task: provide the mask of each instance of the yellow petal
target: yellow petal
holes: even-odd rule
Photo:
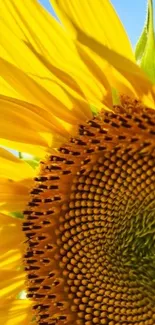
[[[17,299],[17,298],[22,291],[26,289],[25,286],[26,275],[22,263],[23,263],[24,245],[25,238],[22,229],[22,220],[17,218],[2,214],[0,214],[0,236],[1,240],[0,259],[0,324],[19,325],[23,324],[28,325],[32,319],[32,301],[25,299],[21,300]]]
[[[0,264],[1,268],[8,269],[18,267],[22,265],[20,265],[21,261],[21,253],[20,251],[16,249],[13,249],[4,254],[0,257]]]
[[[51,94],[55,94],[60,100],[60,93],[62,93],[61,97],[65,98],[65,93],[61,91],[63,89],[75,99],[80,100],[79,105],[82,99],[86,100],[91,104],[101,107],[101,103],[107,94],[106,84],[102,83],[96,78],[82,61],[78,55],[75,45],[60,24],[53,19],[36,0],[31,0],[19,2],[18,7],[15,0],[10,1],[4,0],[1,5],[2,21],[4,34],[1,38],[2,50],[2,58],[6,57],[8,61],[17,65],[40,84],[46,88]],[[90,115],[90,107],[78,105],[78,113],[85,114],[89,119]],[[27,54],[28,60],[23,56],[23,52]],[[16,54],[18,50],[19,54],[19,63]],[[35,16],[31,14],[35,11]],[[26,45],[27,49],[23,50]],[[12,45],[12,37],[14,41]],[[32,54],[28,49],[31,50]]]
[[[1,145],[10,149],[16,150],[22,152],[27,153],[39,158],[44,158],[48,150],[48,148],[42,147],[35,144],[33,145],[16,141],[7,140],[7,139],[0,138],[0,143]],[[18,140],[20,141],[20,139]]]
[[[1,252],[0,258],[1,268],[2,271],[2,263],[4,268],[6,265],[10,265],[9,266],[8,270],[13,270],[12,266],[11,268],[12,261],[14,265],[14,261],[18,259],[21,260],[23,251],[23,243],[25,239],[22,230],[22,220],[18,218],[17,218],[4,214],[0,213],[0,222]],[[16,269],[20,267],[21,261],[19,262],[18,260],[18,264],[16,264]],[[8,258],[3,259],[3,255]],[[15,235],[18,233],[18,236]]]
[[[25,273],[22,266],[22,262],[24,247],[24,235],[22,231],[22,222],[20,219],[14,218],[8,215],[0,214],[0,236],[1,240],[0,251],[0,301],[3,301],[7,299],[15,299],[19,292],[24,289],[25,277]]]
[[[25,281],[25,272],[18,271],[16,270],[12,271],[8,270],[5,269],[5,270],[0,271],[0,300],[3,299],[3,300],[9,297],[10,298],[15,297],[24,289]]]
[[[6,210],[11,212],[16,211],[23,211],[28,201],[28,195],[31,188],[33,184],[33,180],[31,179],[26,179],[22,181],[14,181],[10,179],[8,179],[0,178],[0,207],[1,211],[2,211]]]
[[[89,65],[90,57],[93,63],[95,63],[103,74],[106,75],[108,82],[113,89],[117,85],[118,90],[124,90],[124,93],[131,96],[131,94],[136,97],[141,99],[143,103],[153,107],[155,98],[153,87],[145,75],[134,62],[133,54],[129,43],[125,35],[118,18],[113,9],[109,1],[102,2],[98,0],[84,3],[79,0],[74,2],[68,0],[64,2],[61,0],[53,0],[52,3],[58,11],[60,15],[60,19],[62,20],[67,28],[78,42],[77,45],[78,52],[83,53],[83,59]],[[106,61],[112,67],[106,65]],[[119,73],[122,78],[118,78]],[[114,71],[111,70],[113,66]],[[124,81],[124,88],[123,85],[123,79]],[[115,71],[116,68],[117,74]]]
[[[24,299],[22,300],[15,300],[6,302],[2,301],[0,305],[0,323],[6,325],[27,325],[31,324],[33,325],[37,325],[35,321],[31,321],[33,317],[32,312],[32,303],[28,300]]]
[[[153,109],[155,102],[155,89],[153,84],[149,81],[147,77],[137,64],[128,59],[120,54],[119,54],[114,51],[103,45],[99,42],[81,32],[78,35],[78,39],[77,48],[81,48],[86,54],[90,55],[95,62],[100,66],[101,71],[105,74],[107,74],[107,79],[109,75],[109,83],[113,89],[113,86],[111,77],[113,78],[114,74],[111,75],[110,69],[106,69],[108,71],[105,71],[105,61],[113,68],[119,72],[127,81],[130,86],[129,88],[131,89],[131,86],[134,90],[135,95],[136,94],[138,98],[142,100],[145,105],[148,101]],[[118,75],[115,75],[114,81],[118,83],[119,88],[119,80]],[[130,92],[125,94],[130,95]]]
[[[24,101],[13,99],[0,95],[0,137],[3,139],[9,141],[1,141],[1,145],[2,145],[25,152],[29,152],[37,156],[41,156],[35,153],[36,150],[44,152],[47,151],[47,147],[56,147],[66,140],[70,135],[65,125],[69,126],[69,131],[73,125],[66,123],[62,120],[55,117],[51,112],[47,112],[40,107],[27,103]],[[22,143],[23,147],[20,144],[20,147],[13,145],[13,142]],[[34,151],[31,149],[32,145],[35,146]],[[12,140],[12,145],[8,143]],[[29,144],[30,146],[30,151],[29,148]]]
[[[16,91],[23,95],[23,96],[28,102],[38,106],[43,107],[45,111],[50,112],[54,120],[56,125],[59,125],[55,118],[57,117],[67,122],[71,123],[76,124],[77,118],[76,113],[75,115],[73,104],[69,97],[65,93],[62,89],[62,92],[59,86],[56,91],[56,84],[51,84],[51,87],[55,87],[54,88],[56,95],[51,94],[44,88],[26,74],[12,64],[8,63],[5,59],[0,58],[1,74],[4,79],[14,87]]]
[[[33,184],[33,178],[35,177],[36,171],[30,167],[31,166],[14,156],[1,147],[0,150],[0,161],[1,165],[0,178],[0,207],[1,211],[7,210],[12,212],[15,211],[22,211],[27,203],[28,198],[28,194]],[[5,237],[4,235],[4,243],[7,238],[7,232]]]
[[[66,103],[65,102],[67,95],[63,89],[64,88],[73,96],[75,97],[77,101],[81,101],[85,98],[83,94],[78,86],[71,76],[59,69],[53,66],[47,59],[47,58],[38,53],[34,49],[27,45],[18,38],[14,34],[2,19],[0,22],[0,27],[3,32],[1,38],[0,52],[2,57],[6,60],[12,64],[16,66],[28,74],[33,79],[47,90],[52,96],[52,94],[59,99],[61,99],[62,103]],[[82,107],[81,108],[79,104],[78,111],[79,116],[81,110],[81,115],[85,112],[87,118],[90,114],[90,108],[86,107]],[[3,92],[6,96],[6,87]],[[9,88],[8,95],[11,94]],[[18,58],[16,54],[18,50]],[[75,111],[75,105],[73,105],[74,109]]]
[[[5,96],[10,96],[10,95],[14,98],[23,99],[23,97],[19,95],[11,85],[0,76],[0,86],[1,94]]]
[[[13,154],[2,148],[0,148],[0,163],[1,167],[0,172],[0,177],[5,178],[10,178],[10,177],[14,180],[19,180],[23,179],[23,175],[26,178],[33,178],[34,176],[34,171],[29,164],[28,164],[22,160],[14,156]]]
[[[81,30],[87,35],[90,36],[96,40],[101,42],[101,44],[105,45],[128,58],[134,61],[134,56],[132,50],[131,45],[122,24],[113,7],[109,0],[82,1],[80,0],[73,1],[67,0],[51,0],[51,3],[58,14],[58,15],[73,38],[76,38],[76,34]]]

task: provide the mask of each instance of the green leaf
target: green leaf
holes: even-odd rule
[[[33,169],[36,169],[38,166],[39,165],[39,161],[34,159],[33,160],[29,159],[24,159],[24,161],[30,165]]]
[[[140,37],[136,45],[135,54],[136,60],[138,64],[141,61],[144,51],[147,41],[147,28],[145,25],[144,28]]]
[[[121,103],[119,93],[117,90],[118,89],[112,88],[112,97],[113,105],[121,105]]]
[[[135,55],[137,62],[141,67],[147,75],[152,82],[155,83],[155,40],[154,23],[153,6],[153,2],[152,0],[148,0],[147,12],[145,25],[141,35],[137,43],[135,51]]]
[[[23,160],[27,163],[34,169],[36,169],[38,167],[39,163],[40,160],[36,157],[28,154],[26,154],[22,152],[18,152],[19,158]]]
[[[97,108],[93,105],[90,106],[90,107],[94,117],[95,116],[99,113],[97,112],[99,112]]]
[[[23,219],[23,217],[24,217],[22,212],[18,211],[16,212],[11,212],[10,215],[16,218]]]

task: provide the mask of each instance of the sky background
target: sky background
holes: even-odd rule
[[[140,35],[145,22],[146,6],[147,1],[145,0],[111,0],[111,1],[121,20],[127,32],[133,46],[134,47]],[[54,13],[50,5],[49,0],[39,0],[42,5],[47,9],[54,15]],[[77,1],[75,0],[69,0],[72,1]],[[94,0],[88,0],[91,1],[96,1]],[[82,0],[80,1],[84,1],[86,0]]]

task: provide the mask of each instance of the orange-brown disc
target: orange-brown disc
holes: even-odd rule
[[[153,110],[142,107],[137,101],[127,102],[121,107],[114,107],[113,112],[103,112],[84,124],[79,126],[79,133],[66,144],[60,148],[52,155],[40,163],[40,171],[30,195],[30,201],[24,213],[26,219],[23,226],[27,239],[26,243],[25,266],[27,273],[27,287],[28,295],[34,302],[34,311],[38,325],[94,325],[151,325],[155,324],[155,114]]]

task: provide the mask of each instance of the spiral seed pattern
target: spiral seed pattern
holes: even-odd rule
[[[155,127],[155,114],[153,110],[144,107],[137,101],[124,100],[122,106],[113,108],[113,112],[103,112],[84,124],[79,126],[79,134],[41,163],[39,176],[35,178],[35,185],[31,192],[31,199],[24,213],[26,218],[23,226],[27,239],[25,259],[27,278],[28,295],[34,302],[34,311],[39,325],[91,325],[95,324],[114,325],[155,325]]]

